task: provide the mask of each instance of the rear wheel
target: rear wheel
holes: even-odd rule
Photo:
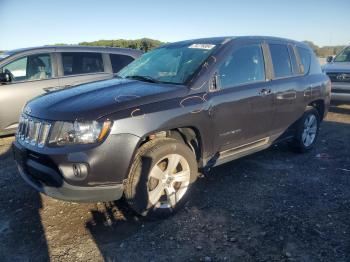
[[[196,180],[198,168],[195,156],[188,146],[174,139],[157,139],[147,143],[140,148],[133,162],[125,188],[125,196],[130,206],[138,213],[144,216],[151,217],[162,217],[170,215],[180,208],[185,202],[192,183]]]
[[[301,119],[298,121],[295,136],[291,144],[294,149],[298,152],[305,152],[311,149],[314,145],[317,139],[319,131],[320,118],[318,112],[315,108],[313,108],[306,111]]]

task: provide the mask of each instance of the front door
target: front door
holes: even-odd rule
[[[219,88],[209,94],[211,108],[210,110],[216,132],[215,144],[217,151],[222,151],[237,147],[269,136],[272,121],[273,103],[273,93],[265,76],[265,65],[263,52],[261,43],[257,42],[249,42],[234,46],[231,53],[222,64],[219,65],[217,80]]]
[[[26,56],[20,58],[12,61],[0,68],[0,72],[8,72],[11,76],[11,81],[12,82],[0,85],[0,134],[7,133],[12,133],[17,127],[20,114],[26,102],[37,96],[42,94],[53,88],[57,87],[59,83],[52,70],[52,60],[51,54],[45,53],[43,54],[38,54]]]

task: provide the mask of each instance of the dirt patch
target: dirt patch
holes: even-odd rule
[[[291,152],[287,145],[283,144],[216,168],[208,175],[200,179],[193,190],[191,199],[183,210],[167,220],[148,222],[134,215],[121,200],[113,203],[78,204],[59,201],[39,194],[24,183],[17,172],[9,149],[13,138],[0,139],[0,261],[45,261],[49,259],[53,261],[119,261],[349,261],[350,253],[350,106],[331,107],[331,111],[322,126],[318,144],[312,151],[306,154],[296,154]]]

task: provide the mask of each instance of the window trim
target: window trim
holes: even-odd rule
[[[7,83],[1,84],[6,86],[10,85],[26,83],[30,83],[38,81],[43,81],[54,80],[59,78],[57,73],[56,60],[57,62],[56,57],[54,52],[34,52],[30,53],[24,54],[21,56],[17,56],[10,60],[6,63],[1,66],[1,69],[11,63],[24,58],[27,57],[35,55],[43,55],[47,54],[50,56],[51,68],[52,73],[50,78],[43,79],[25,80],[14,82]]]
[[[292,72],[294,76],[297,76],[301,74],[301,70],[299,69],[301,69],[296,56],[295,51],[292,44],[289,43],[288,46],[288,51],[290,58],[292,68]],[[294,68],[295,69],[293,65],[292,58],[294,57],[296,65],[297,72],[294,72]]]

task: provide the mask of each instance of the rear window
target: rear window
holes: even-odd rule
[[[309,71],[311,59],[311,55],[309,51],[309,50],[306,49],[301,47],[297,47],[297,48],[301,62],[302,66],[302,72],[303,74],[307,74]]]
[[[126,55],[114,54],[110,54],[111,61],[112,65],[113,73],[117,73],[118,72],[123,68],[134,60],[132,57]]]
[[[286,45],[280,44],[269,44],[270,51],[272,59],[275,77],[275,78],[279,78],[292,76],[292,67],[289,54],[288,48]]]
[[[104,72],[103,61],[101,53],[74,53],[68,52],[66,53],[62,53],[62,60],[64,75],[65,75],[87,74],[91,73]]]

